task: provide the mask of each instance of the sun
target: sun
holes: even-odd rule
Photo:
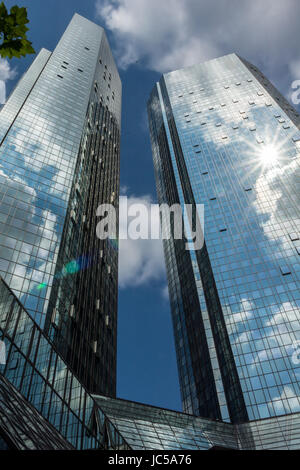
[[[275,145],[271,144],[266,144],[262,150],[260,152],[260,156],[261,164],[265,167],[269,167],[273,164],[277,162],[279,155],[278,150]]]

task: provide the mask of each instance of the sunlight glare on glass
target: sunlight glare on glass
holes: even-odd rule
[[[264,146],[264,147],[260,152],[260,156],[261,162],[265,167],[270,166],[275,163],[278,159],[279,156],[277,148],[272,144],[268,144]]]

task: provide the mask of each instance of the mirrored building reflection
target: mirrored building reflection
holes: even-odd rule
[[[234,425],[233,424],[119,399],[96,395],[90,395],[45,334],[34,321],[4,281],[0,279],[0,341],[5,344],[5,361],[1,361],[0,368],[0,450],[89,450],[159,450],[270,449],[290,450],[299,448],[300,430],[300,413]]]
[[[53,52],[42,49],[17,85],[0,114],[0,274],[20,300],[37,324],[44,329],[79,377],[92,392],[115,395],[116,379],[117,274],[118,268],[118,240],[99,240],[96,235],[96,209],[100,203],[112,203],[118,211],[119,185],[119,157],[121,114],[121,81],[103,29],[76,13]]]
[[[71,449],[84,450],[88,449],[125,450],[130,448],[118,431],[96,403],[86,388],[78,379],[68,364],[49,339],[28,313],[4,281],[0,278],[0,340],[5,343],[6,351],[5,363],[0,363],[0,448],[25,450],[54,449]]]
[[[240,424],[234,424],[187,414],[180,412],[120,399],[113,399],[109,397],[93,396],[96,402],[122,435],[132,450],[226,450],[299,450],[300,428],[300,413],[295,413],[283,416],[257,420]]]
[[[148,101],[148,110],[158,197],[159,203],[205,204],[204,246],[200,249],[187,251],[183,240],[164,240],[164,248],[183,406],[186,413],[238,423],[292,414],[300,411],[299,364],[300,317],[299,264],[300,245],[299,224],[299,186],[300,118],[298,113],[259,70],[234,53],[208,62],[165,74],[155,86]]]

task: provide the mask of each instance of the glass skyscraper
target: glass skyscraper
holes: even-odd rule
[[[297,262],[300,249],[296,221],[296,169],[300,136],[297,127],[299,116],[255,68],[233,55],[164,76],[153,92],[148,104],[159,201],[175,204],[204,202],[206,211],[205,244],[201,250],[186,251],[184,240],[164,240],[181,386],[185,413],[114,398],[116,381],[116,349],[118,238],[101,240],[96,237],[97,207],[103,203],[113,204],[118,212],[121,82],[103,29],[76,14],[53,53],[42,49],[0,112],[0,449],[63,450],[114,450],[299,449],[300,419],[297,388],[299,325],[297,306]]]
[[[208,62],[165,74],[155,86],[148,101],[148,113],[159,204],[205,204],[204,246],[200,249],[187,251],[184,240],[163,240],[181,391],[184,411],[200,416],[239,423],[300,412],[300,362],[298,357],[300,340],[300,303],[299,280],[300,273],[299,206],[300,182],[299,178],[300,116],[259,70],[234,53]]]
[[[103,29],[76,13],[54,51],[41,50],[31,66],[19,82],[0,114],[0,274],[39,326],[44,329],[57,348],[90,392],[115,395],[116,379],[116,344],[118,245],[117,240],[99,240],[96,235],[96,210],[100,203],[112,203],[118,211],[119,185],[119,156],[121,113],[121,81]]]

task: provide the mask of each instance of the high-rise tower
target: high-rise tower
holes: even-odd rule
[[[197,415],[238,422],[293,413],[300,410],[300,393],[299,386],[300,370],[298,356],[300,333],[299,255],[300,251],[299,228],[299,156],[300,148],[299,115],[267,79],[253,66],[233,53],[202,64],[165,74],[153,89],[148,105],[149,121],[159,203],[204,204],[205,213],[204,244],[201,249],[187,252],[184,240],[163,240],[182,397],[184,410]]]
[[[119,155],[121,108],[121,82],[103,28],[76,14],[52,53],[43,49],[18,84],[0,114],[0,179],[1,183],[0,204],[0,273],[34,319],[47,333],[84,385],[92,392],[114,395],[116,379],[117,272],[118,250],[117,240],[99,240],[96,235],[97,207],[102,203],[112,203],[118,211],[119,181]]]

